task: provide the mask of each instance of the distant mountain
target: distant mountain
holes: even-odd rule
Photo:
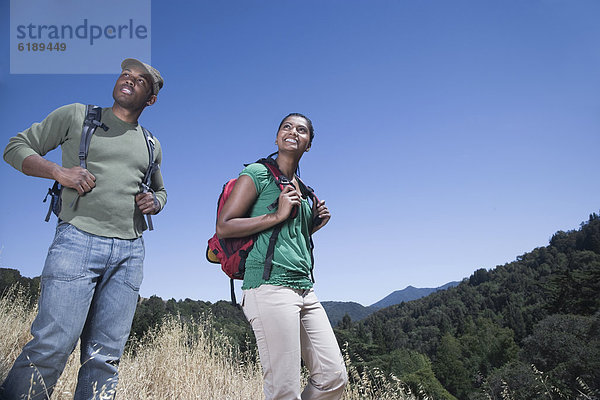
[[[416,288],[412,286],[409,286],[404,289],[396,291],[387,296],[381,300],[368,307],[376,310],[409,301],[415,300],[427,296],[432,293],[442,290],[457,286],[460,282],[454,281],[446,284],[440,287],[434,288]]]
[[[321,302],[326,311],[332,326],[337,326],[344,316],[348,314],[352,321],[359,321],[368,316],[372,313],[378,310],[386,307],[421,298],[438,291],[447,289],[451,287],[457,286],[460,282],[450,282],[437,288],[417,288],[409,286],[401,290],[395,291],[381,300],[369,306],[364,306],[355,302],[325,301]]]

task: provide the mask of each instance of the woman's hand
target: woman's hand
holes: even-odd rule
[[[313,227],[312,233],[314,233],[320,229],[328,223],[331,217],[331,215],[326,205],[324,200],[320,200],[314,207],[314,214],[316,218],[320,218],[321,220],[319,224]]]
[[[290,215],[292,211],[295,206],[300,206],[301,202],[301,198],[299,194],[293,185],[285,185],[279,196],[278,201],[278,205],[277,210],[275,214],[278,221],[281,222],[285,221]]]

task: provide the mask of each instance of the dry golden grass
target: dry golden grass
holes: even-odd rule
[[[28,332],[36,312],[29,309],[27,300],[22,292],[16,288],[12,288],[0,297],[0,336],[3,340],[0,340],[0,376],[3,380],[12,364],[20,352],[23,346],[28,342],[31,337]]]
[[[155,329],[131,346],[121,359],[116,399],[122,400],[171,399],[182,400],[193,399],[220,400],[250,400],[263,399],[261,366],[241,357],[227,337],[213,330],[209,315],[196,323],[183,325],[175,318],[167,318],[160,328]],[[4,379],[24,344],[30,339],[29,330],[36,311],[29,308],[26,299],[18,290],[11,290],[0,298],[0,351],[0,379]],[[376,370],[361,374],[351,365],[347,364],[352,383],[346,389],[343,400],[410,400],[424,397],[413,394],[395,379],[389,380]],[[63,373],[56,386],[52,399],[59,400],[72,399],[76,384],[79,354],[77,349],[71,356]],[[303,382],[308,378],[305,372]],[[101,389],[99,398],[103,397]]]
[[[133,346],[123,358],[120,369],[120,380],[118,388],[118,398],[130,399],[259,399],[262,393],[262,373],[256,365],[234,355],[234,349],[229,340],[219,333],[212,330],[209,317],[190,326],[183,325],[172,318],[168,318],[158,330],[150,332],[147,336]]]

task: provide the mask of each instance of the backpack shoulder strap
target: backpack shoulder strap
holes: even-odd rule
[[[304,197],[311,199],[312,202],[315,203],[319,201],[312,188],[304,183],[300,178],[300,177],[296,175],[296,179],[299,185],[300,189],[301,192]]]
[[[142,126],[141,127],[143,132],[149,155],[149,163],[141,185],[143,193],[152,192],[151,185],[152,176],[158,167],[158,165],[155,161],[154,156],[155,145],[155,141],[152,133]],[[153,226],[152,219],[150,214],[146,214],[147,224],[149,230],[154,230]]]
[[[150,188],[151,180],[152,176],[156,170],[158,165],[155,161],[154,152],[155,154],[155,141],[153,136],[151,132],[142,126],[141,126],[147,146],[149,155],[149,163],[144,177],[143,184]]]
[[[98,126],[106,131],[110,128],[101,122],[102,108],[94,105],[87,105],[85,117],[83,123],[78,156],[80,161],[80,167],[87,169],[87,157],[92,136]],[[80,196],[78,194],[69,205],[72,209],[78,201]]]
[[[86,160],[88,155],[91,138],[97,127],[101,127],[105,131],[109,130],[107,126],[101,122],[102,108],[94,105],[87,105],[85,118],[83,123],[80,143],[79,154],[80,166],[83,168],[87,168]]]
[[[285,186],[291,183],[279,169],[274,159],[272,159],[272,155],[277,153],[273,153],[267,157],[259,159],[254,163],[262,164],[270,173],[279,188],[282,192]],[[277,208],[278,204],[278,198],[266,208],[271,211]],[[251,164],[244,164],[247,166]]]
[[[268,243],[263,274],[263,279],[268,281],[272,268],[272,264],[274,253],[274,248],[280,232],[283,226],[283,223],[279,223],[274,227]],[[275,161],[272,156],[277,153],[273,153],[265,158],[261,158],[255,162],[264,165],[273,177],[280,190],[283,190],[284,186],[290,183],[283,173],[279,169]],[[266,208],[271,211],[277,207],[278,203],[278,198]]]

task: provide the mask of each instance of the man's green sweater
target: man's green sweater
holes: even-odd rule
[[[140,184],[148,167],[149,153],[141,127],[137,124],[127,123],[116,117],[110,108],[103,108],[102,113],[102,121],[109,129],[97,129],[91,139],[87,161],[87,168],[96,178],[96,186],[89,192],[77,199],[77,190],[64,188],[62,194],[62,209],[59,218],[70,223],[79,229],[95,235],[125,239],[133,239],[141,236],[143,231],[147,228],[143,215],[135,203],[135,197],[140,191]],[[61,145],[62,151],[62,166],[68,168],[80,165],[78,156],[83,122],[85,115],[86,105],[75,103],[58,108],[40,123],[36,123],[10,140],[4,152],[4,159],[15,168],[22,171],[22,161],[30,155],[37,154],[42,156]],[[159,168],[153,177],[151,186],[162,209],[166,202],[167,196]],[[162,160],[162,153],[160,144],[155,137],[155,161],[160,164]]]

